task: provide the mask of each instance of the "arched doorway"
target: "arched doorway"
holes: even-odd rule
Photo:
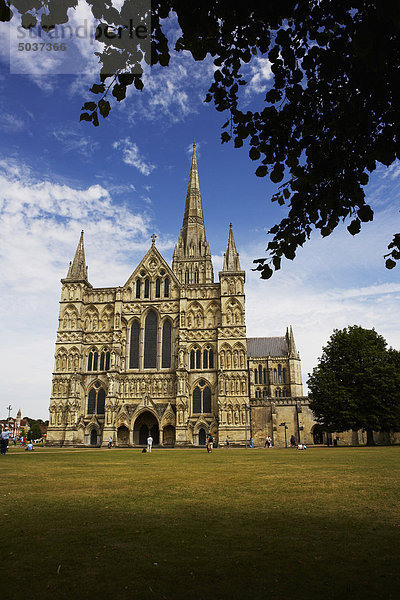
[[[126,445],[130,444],[129,443],[129,432],[128,428],[124,425],[121,425],[117,430],[117,442],[119,446]]]
[[[173,446],[175,442],[175,428],[171,425],[167,425],[163,430],[163,445],[169,446]]]
[[[90,433],[90,445],[93,446],[97,446],[97,430],[94,428],[93,428]]]
[[[157,419],[154,414],[149,411],[145,411],[139,415],[135,422],[134,429],[134,445],[147,445],[147,439],[150,433],[153,440],[153,445],[159,445],[159,427]]]
[[[199,446],[205,446],[206,444],[206,432],[204,428],[200,428],[198,434],[198,440]]]

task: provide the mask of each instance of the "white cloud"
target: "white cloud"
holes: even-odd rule
[[[24,120],[17,116],[13,114],[9,113],[4,113],[3,111],[2,118],[0,125],[0,129],[4,131],[13,133],[13,132],[25,130],[26,126]]]
[[[155,165],[145,161],[141,155],[138,146],[128,138],[127,138],[114,142],[112,146],[115,150],[121,150],[123,162],[138,169],[142,175],[148,176],[155,169]]]
[[[265,92],[268,87],[268,82],[273,78],[273,74],[271,70],[271,64],[268,59],[260,57],[254,57],[249,65],[250,75],[245,79],[249,79],[248,84],[245,89],[245,94],[247,95],[261,93]]]
[[[60,148],[61,152],[77,152],[83,156],[87,156],[97,149],[99,147],[99,143],[91,138],[87,131],[81,130],[83,129],[75,130],[71,127],[67,129],[59,128],[51,132],[53,136],[60,144]]]

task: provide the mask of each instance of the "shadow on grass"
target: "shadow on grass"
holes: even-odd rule
[[[10,598],[71,599],[80,598],[146,599],[275,598],[397,598],[400,582],[398,567],[398,529],[384,523],[374,526],[362,519],[334,517],[316,518],[300,511],[295,514],[276,508],[272,510],[260,505],[259,510],[217,510],[203,501],[199,505],[183,503],[167,510],[151,511],[142,502],[114,505],[111,499],[101,509],[70,502],[63,506],[44,500],[40,507],[32,506],[21,512],[18,527],[8,528],[6,518],[2,518],[3,556],[3,570],[13,577]]]

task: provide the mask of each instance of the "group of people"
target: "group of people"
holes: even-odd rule
[[[10,439],[12,439],[14,444],[15,445],[16,445],[16,441],[15,436],[13,439],[11,432],[7,426],[6,426],[0,434],[0,441],[1,455],[6,455],[8,448]],[[25,449],[27,451],[33,451],[34,449],[33,442],[29,441]]]

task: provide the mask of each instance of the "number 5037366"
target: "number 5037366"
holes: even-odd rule
[[[18,43],[18,51],[35,51],[33,52],[42,51],[65,51],[67,48],[65,43],[57,44],[59,43],[47,43],[43,42],[37,43],[24,42],[26,43]]]

